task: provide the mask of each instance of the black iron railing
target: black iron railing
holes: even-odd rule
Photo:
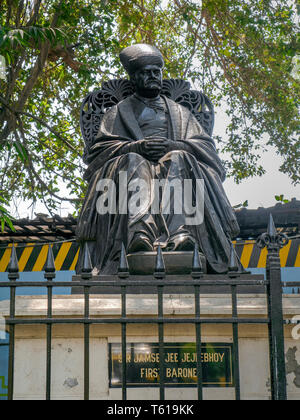
[[[15,248],[13,246],[8,271],[8,282],[1,282],[0,287],[10,287],[10,297],[9,316],[5,317],[9,338],[8,399],[13,399],[14,391],[15,328],[19,325],[46,325],[46,388],[45,399],[51,399],[51,379],[52,363],[51,350],[53,325],[64,324],[84,325],[84,399],[90,399],[90,380],[89,376],[90,360],[90,326],[96,324],[121,324],[121,352],[122,356],[121,367],[122,376],[121,380],[122,398],[127,399],[126,357],[127,329],[128,324],[158,325],[159,373],[159,396],[161,400],[165,399],[166,382],[165,373],[166,364],[164,356],[164,329],[166,324],[194,324],[197,359],[196,360],[198,400],[203,399],[203,390],[201,352],[202,339],[201,338],[202,326],[206,324],[231,324],[233,344],[233,367],[235,398],[240,400],[241,392],[240,388],[239,343],[238,326],[242,324],[264,324],[269,327],[271,398],[277,400],[286,399],[286,384],[282,300],[282,287],[280,273],[279,248],[287,241],[284,236],[278,235],[271,218],[269,225],[268,232],[259,238],[258,245],[268,247],[266,278],[238,272],[235,256],[232,248],[229,271],[225,276],[203,274],[198,249],[195,247],[190,276],[182,276],[166,275],[162,252],[158,249],[153,276],[145,276],[141,279],[130,275],[124,247],[122,245],[118,276],[92,276],[92,267],[87,244],[84,249],[84,259],[82,273],[72,282],[55,281],[55,267],[51,246],[49,246],[44,272],[45,280],[39,282],[19,281],[18,264]],[[18,287],[47,287],[47,316],[17,317],[15,313],[16,307],[16,291]],[[82,317],[65,317],[53,316],[53,287],[68,287],[83,291],[84,301],[84,313]],[[106,287],[121,294],[121,316],[111,317],[90,317],[90,294],[92,289]],[[258,287],[263,288],[267,297],[268,309],[267,316],[255,317],[247,317],[238,315],[237,292],[246,287],[250,291]],[[165,316],[164,311],[164,295],[171,287],[179,292],[187,287],[193,290],[195,306],[194,316]],[[232,311],[231,316],[200,317],[200,297],[204,289],[206,294],[208,289],[213,293],[225,289],[230,291]],[[157,316],[126,316],[126,300],[129,290],[132,295],[136,289],[150,288],[157,298],[158,310]]]

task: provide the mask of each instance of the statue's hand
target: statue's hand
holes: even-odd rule
[[[147,138],[142,141],[142,145],[141,146],[143,155],[151,160],[157,161],[169,151],[169,140],[165,138],[162,138],[155,137],[151,138]]]

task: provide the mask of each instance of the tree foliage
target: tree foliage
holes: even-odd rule
[[[5,0],[0,3],[0,53],[6,61],[6,80],[0,78],[0,147],[1,151],[0,194],[7,202],[17,197],[35,202],[42,199],[49,211],[55,211],[61,202],[72,200],[76,209],[80,206],[86,187],[82,178],[84,169],[81,159],[83,145],[79,125],[79,112],[81,101],[89,91],[100,87],[103,81],[125,75],[120,66],[118,55],[122,48],[136,42],[146,42],[156,45],[166,58],[165,77],[185,78],[207,94],[215,105],[226,103],[226,111],[230,118],[226,139],[216,138],[219,150],[229,153],[231,158],[226,162],[228,173],[238,180],[263,173],[263,167],[257,164],[264,145],[263,136],[268,135],[268,143],[274,146],[284,160],[280,170],[290,176],[295,184],[300,180],[300,152],[298,131],[298,114],[299,80],[293,71],[297,52],[296,7],[281,0],[206,0],[200,1],[118,0]]]

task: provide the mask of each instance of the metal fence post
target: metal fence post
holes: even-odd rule
[[[127,325],[126,320],[127,322],[126,307],[126,295],[127,291],[126,289],[126,285],[121,285],[121,314],[122,318],[121,331],[121,342],[122,364],[122,400],[127,400]],[[129,269],[124,242],[121,246],[120,260],[118,270],[118,276],[120,280],[129,278]]]
[[[15,326],[12,322],[9,327],[9,353],[8,376],[8,400],[13,400],[14,388],[14,374],[15,340]],[[15,245],[12,246],[10,261],[8,267],[8,275],[9,281],[14,282],[19,278],[19,269],[17,256],[16,252]],[[17,286],[10,286],[10,312],[9,319],[14,321],[15,315],[16,288]]]
[[[241,396],[240,388],[239,353],[238,323],[237,321],[232,323],[233,347],[233,354],[234,372],[235,394],[236,400],[240,400]],[[228,270],[228,274],[229,278],[236,278],[240,276],[238,264],[236,257],[235,251],[232,242],[231,244],[231,248],[229,264]],[[232,312],[232,317],[236,319],[238,318],[237,299],[237,285],[231,285]]]
[[[269,325],[270,362],[271,388],[272,400],[287,400],[286,389],[286,379],[285,362],[284,339],[283,317],[282,298],[281,269],[279,251],[288,241],[287,235],[277,233],[271,213],[267,233],[262,234],[257,240],[257,245],[261,248],[267,247],[268,252],[266,266],[267,290],[268,305]]]
[[[196,346],[197,362],[196,366],[197,372],[197,388],[198,400],[203,400],[203,377],[201,357],[201,353],[202,341],[201,334],[200,311],[200,286],[201,282],[200,280],[203,276],[203,269],[201,261],[199,254],[199,248],[197,244],[195,244],[194,248],[192,266],[191,277],[195,280],[199,280],[199,284],[194,286],[195,306],[195,317],[197,321],[195,324],[196,342]]]
[[[90,335],[89,312],[89,297],[90,287],[85,285],[84,288],[84,400],[89,400],[90,396]],[[81,278],[83,281],[87,281],[91,279],[92,275],[92,265],[87,241],[84,246],[83,253],[83,264],[81,272]]]
[[[52,324],[48,323],[46,326],[46,387],[46,400],[50,400],[51,396],[51,353],[52,331]],[[44,268],[44,277],[47,282],[51,282],[56,276],[55,269],[55,265],[54,258],[51,245],[49,243],[46,262]],[[52,308],[53,286],[48,284],[47,289],[47,318],[52,320]]]
[[[165,371],[164,338],[164,322],[163,324],[164,314],[163,296],[164,285],[157,285],[158,309],[158,330],[159,352],[159,360],[160,396],[160,400],[165,400]],[[158,280],[164,279],[166,274],[166,270],[162,252],[160,247],[158,245],[155,265],[154,278]]]

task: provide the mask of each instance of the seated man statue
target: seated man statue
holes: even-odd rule
[[[121,247],[123,242],[127,253],[154,251],[160,244],[162,251],[192,251],[196,242],[201,253],[205,256],[209,273],[225,273],[228,269],[231,238],[238,234],[239,229],[235,215],[222,186],[225,176],[225,171],[215,149],[214,141],[206,133],[192,113],[185,107],[160,94],[162,87],[162,73],[164,62],[162,55],[158,49],[146,44],[137,44],[126,48],[120,54],[120,59],[135,89],[135,93],[109,109],[103,116],[96,141],[87,156],[88,167],[84,176],[89,182],[89,187],[77,226],[77,237],[83,241],[93,241],[92,262],[100,274],[112,274],[116,272]],[[178,210],[178,202],[184,194],[183,188],[190,185],[192,209],[201,208],[200,217],[193,219],[186,206],[182,206],[182,211]],[[182,189],[178,195],[179,186],[178,181],[182,183]],[[108,190],[113,193],[113,199],[108,195]],[[136,205],[129,210],[129,203]],[[196,195],[198,185],[201,193]],[[187,180],[191,180],[190,184],[183,184]],[[166,184],[175,188],[166,188]]]

